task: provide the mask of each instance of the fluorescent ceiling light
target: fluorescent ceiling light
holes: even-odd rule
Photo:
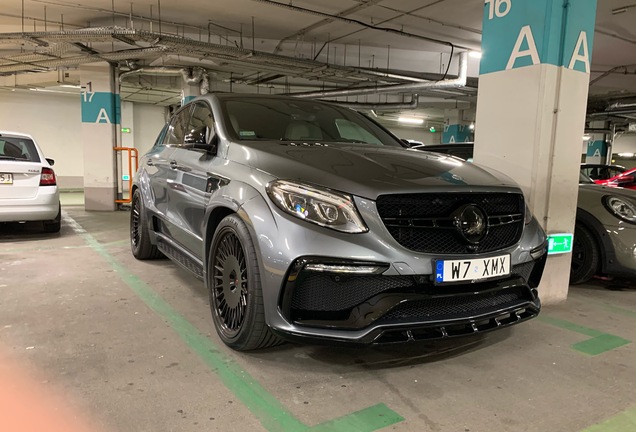
[[[482,57],[482,53],[478,51],[470,51],[469,54],[469,56],[473,58],[480,59]]]
[[[634,157],[636,155],[633,153],[618,153],[618,155],[619,157],[628,158]]]
[[[408,124],[419,125],[423,125],[424,123],[424,119],[419,118],[405,117],[399,117],[397,122]]]
[[[583,136],[583,141],[589,141],[591,139],[591,135],[590,135],[587,134]]]
[[[80,85],[62,84],[58,87],[67,88],[80,89],[81,87]]]

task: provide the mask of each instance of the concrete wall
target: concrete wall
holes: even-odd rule
[[[67,189],[82,188],[84,173],[83,148],[81,141],[81,119],[79,94],[65,95],[57,93],[18,91],[0,91],[0,130],[24,132],[33,136],[47,157],[55,160],[54,168],[58,177],[58,183],[61,188]],[[121,125],[131,128],[132,139],[128,138],[124,145],[134,145],[143,154],[151,147],[164,123],[164,108],[147,104],[132,104],[133,125]]]

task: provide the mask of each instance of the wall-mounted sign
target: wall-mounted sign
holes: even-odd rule
[[[548,254],[559,254],[568,253],[572,252],[573,242],[573,234],[567,233],[562,233],[558,234],[552,234],[548,235]]]

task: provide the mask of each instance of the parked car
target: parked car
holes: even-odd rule
[[[605,187],[594,183],[582,170],[580,174],[579,189],[570,278],[572,285],[586,282],[596,275],[604,275],[633,278],[636,273],[636,192],[624,189]],[[456,151],[455,146],[461,146],[465,155],[469,154],[472,159],[473,144],[445,144],[441,145],[425,146],[422,150],[450,153]]]
[[[603,185],[612,187],[616,187],[636,190],[636,168],[632,168],[634,169],[627,170],[608,179],[604,180],[595,180],[595,183]]]
[[[60,231],[61,215],[61,209],[55,173],[52,168],[54,161],[50,159],[46,159],[34,139],[30,135],[14,132],[0,131],[0,223],[13,222],[30,222],[35,221],[42,222],[44,231],[53,233]]]
[[[581,172],[585,175],[591,179],[596,183],[602,184],[602,182],[620,174],[628,169],[624,167],[619,165],[595,164],[590,164],[586,163],[581,165]]]
[[[203,280],[209,292],[212,317],[221,341],[238,351],[269,347],[284,338],[302,341],[378,344],[466,335],[493,330],[535,317],[541,308],[537,290],[547,255],[546,235],[527,208],[521,189],[507,178],[453,158],[410,150],[397,138],[366,117],[351,110],[318,101],[260,95],[210,94],[199,98],[179,109],[164,128],[150,152],[142,158],[134,180],[130,227],[132,255],[141,260],[164,254]]]

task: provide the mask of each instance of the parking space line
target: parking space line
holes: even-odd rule
[[[543,315],[539,315],[538,320],[550,325],[585,335],[591,338],[571,345],[571,348],[579,352],[592,356],[598,355],[631,343],[629,340],[593,329],[589,328],[564,320]]]
[[[580,432],[623,432],[636,430],[636,407],[633,407],[620,413],[602,422],[589,427]]]
[[[123,281],[147,306],[165,320],[180,337],[206,364],[221,380],[226,387],[250,410],[268,431],[294,432],[317,431],[343,431],[371,432],[401,422],[405,419],[382,403],[312,427],[305,425],[290,412],[257,381],[241,368],[239,364],[215,345],[210,339],[200,333],[193,325],[177,312],[144,282],[125,268],[91,234],[87,232],[68,215],[63,215],[66,221],[71,220],[79,229],[75,232],[114,269]]]

